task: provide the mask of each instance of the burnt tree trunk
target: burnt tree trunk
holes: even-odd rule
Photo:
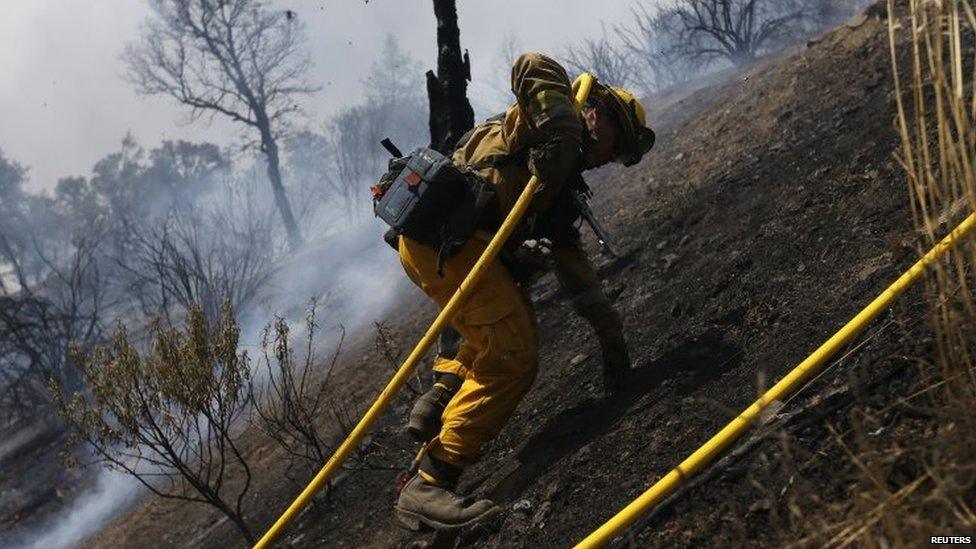
[[[429,102],[429,126],[431,137],[431,148],[448,155],[452,151],[457,140],[474,125],[474,115],[473,110],[466,96],[467,83],[470,79],[470,65],[467,52],[461,53],[456,5],[455,0],[433,0],[435,16],[437,20],[437,40],[438,50],[437,73],[430,71],[426,73]]]
[[[265,154],[268,162],[267,167],[267,173],[272,187],[275,203],[285,227],[290,249],[293,253],[302,246],[304,241],[294,216],[282,182],[279,153],[277,143],[270,126],[270,122],[262,110],[258,116],[258,126],[261,137],[261,149]]]
[[[444,154],[450,154],[460,137],[474,126],[474,112],[466,95],[467,83],[470,79],[470,61],[466,50],[462,56],[455,0],[433,0],[435,16],[437,20],[437,39],[438,51],[437,74],[432,71],[426,73],[429,110],[430,147]],[[460,335],[448,326],[440,335],[438,347],[439,356],[454,359]]]

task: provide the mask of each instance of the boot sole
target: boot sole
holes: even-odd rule
[[[395,507],[395,513],[399,523],[405,528],[412,531],[423,531],[425,527],[438,531],[449,532],[456,531],[477,524],[495,516],[501,512],[500,507],[495,506],[483,513],[463,523],[453,524],[448,524],[433,520],[416,513]]]

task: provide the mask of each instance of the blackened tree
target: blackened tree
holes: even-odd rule
[[[288,117],[298,111],[297,97],[317,90],[304,80],[309,64],[308,54],[302,50],[303,29],[294,12],[271,10],[263,0],[153,0],[151,4],[157,16],[145,25],[141,41],[127,46],[124,57],[129,69],[128,76],[139,92],[149,95],[167,95],[190,108],[190,119],[197,119],[205,114],[225,116],[254,130],[258,135],[257,141],[267,160],[267,171],[277,205],[292,249],[301,245],[302,238],[282,183],[278,141]]]
[[[435,16],[437,21],[437,37],[438,53],[437,72],[430,71],[426,72],[430,111],[429,122],[431,137],[431,148],[444,153],[450,153],[458,139],[474,125],[474,113],[466,94],[468,81],[470,81],[470,62],[467,52],[461,53],[460,38],[455,0],[433,0]]]
[[[643,4],[637,4],[631,8],[631,16],[626,23],[615,25],[614,29],[623,46],[631,53],[637,76],[643,86],[649,91],[659,91],[688,81],[703,73],[709,66],[712,60],[698,56],[683,55],[683,52],[695,49],[693,45],[687,44],[687,40],[697,40],[697,37],[682,36],[682,19],[678,11],[671,7],[649,9]]]

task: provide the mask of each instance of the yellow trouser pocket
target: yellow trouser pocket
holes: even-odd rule
[[[521,310],[523,306],[517,293],[510,296],[504,296],[497,292],[489,289],[484,289],[475,295],[462,313],[460,322],[473,339],[474,346],[480,351],[474,362],[473,367],[480,376],[489,376],[509,372],[513,369],[523,369],[530,365],[524,363],[532,360],[528,355],[534,346],[531,342],[532,332],[531,317]]]

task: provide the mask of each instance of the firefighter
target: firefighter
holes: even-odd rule
[[[555,274],[578,312],[591,323],[600,341],[603,357],[605,391],[610,395],[619,390],[631,365],[620,318],[601,289],[593,267],[582,250],[575,224],[579,214],[568,192],[574,185],[585,185],[580,172],[615,161],[630,167],[652,148],[655,134],[646,125],[644,109],[629,91],[596,82],[581,112],[574,104],[572,85],[564,68],[550,58],[537,53],[525,53],[512,66],[511,87],[517,101],[505,113],[478,126],[461,139],[452,159],[456,165],[472,169],[493,186],[496,195],[494,227],[509,211],[532,175],[540,180],[530,206],[529,220],[509,242],[509,250],[528,238],[549,240]],[[408,528],[419,529],[423,525],[441,530],[455,529],[477,522],[498,510],[489,500],[470,501],[454,493],[461,471],[475,460],[482,445],[497,435],[535,379],[538,363],[535,318],[528,297],[518,283],[518,273],[498,260],[489,264],[482,279],[461,306],[451,324],[460,336],[458,349],[440,349],[434,368],[438,377],[432,390],[421,397],[410,418],[411,431],[433,437],[421,451],[418,471],[401,490],[395,509],[398,520]],[[409,278],[443,308],[484,251],[490,236],[481,232],[446,260],[434,249],[402,235],[399,239],[399,258]]]

